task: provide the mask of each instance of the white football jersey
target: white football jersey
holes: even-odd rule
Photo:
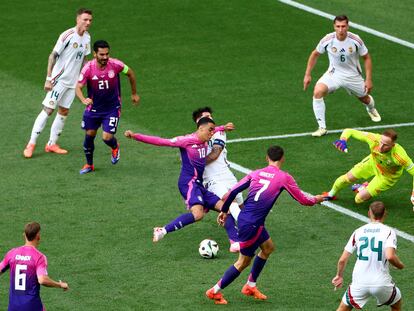
[[[214,161],[206,165],[203,176],[203,180],[208,180],[218,175],[229,172],[233,175],[229,168],[229,164],[227,161],[227,151],[225,146],[226,142],[226,135],[225,131],[217,131],[213,136],[209,142],[209,145],[207,155],[212,151],[213,145],[220,145],[223,149],[218,158]]]
[[[397,248],[397,239],[395,231],[389,227],[381,223],[369,223],[355,230],[344,249],[352,254],[356,249],[357,253],[357,260],[354,267],[352,279],[352,285],[377,287],[375,286],[385,286],[393,284],[391,275],[389,273],[389,264],[385,256],[385,252],[386,248]]]
[[[52,83],[57,81],[69,88],[75,88],[81,68],[85,56],[91,54],[90,37],[89,32],[85,32],[82,36],[79,36],[76,30],[76,26],[62,33],[59,37],[53,50],[59,55],[53,68],[52,75]]]
[[[367,54],[368,50],[361,38],[359,36],[348,31],[345,40],[341,41],[338,40],[335,32],[326,35],[319,43],[316,48],[316,51],[321,54],[327,52],[329,59],[329,68],[327,72],[343,74],[349,76],[361,75],[362,71],[359,61],[359,57]]]

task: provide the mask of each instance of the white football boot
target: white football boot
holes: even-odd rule
[[[153,230],[153,242],[157,242],[161,240],[167,233],[165,229],[166,228],[160,227],[155,227]]]
[[[319,137],[323,136],[327,134],[327,130],[328,129],[324,128],[319,127],[316,131],[312,133],[312,136],[315,137]]]

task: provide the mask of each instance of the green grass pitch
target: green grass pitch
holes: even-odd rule
[[[121,134],[127,129],[160,136],[171,137],[193,131],[191,112],[199,106],[212,105],[217,123],[234,122],[238,129],[227,136],[231,139],[236,138],[310,132],[316,128],[311,105],[311,90],[302,92],[302,82],[307,58],[321,37],[332,30],[331,21],[282,4],[275,0],[251,1],[246,0],[210,1],[173,0],[97,2],[93,1],[7,1],[0,2],[0,36],[2,40],[0,73],[1,95],[0,102],[2,159],[0,163],[0,255],[22,243],[22,228],[27,221],[36,220],[42,224],[42,243],[39,249],[48,256],[50,277],[67,281],[71,287],[69,293],[43,288],[41,294],[47,310],[211,310],[216,307],[204,297],[204,292],[216,282],[237,257],[227,251],[226,233],[215,224],[216,213],[209,213],[203,221],[172,234],[156,245],[151,242],[153,226],[163,225],[185,211],[176,184],[180,166],[178,150],[153,147],[126,140]],[[44,96],[43,86],[48,56],[59,34],[74,24],[76,9],[82,6],[93,8],[94,19],[90,32],[93,40],[106,39],[111,45],[111,55],[122,60],[136,72],[141,103],[139,108],[131,107],[128,80],[123,78],[123,113],[117,136],[121,145],[121,161],[115,166],[110,163],[110,152],[100,139],[96,139],[95,160],[96,172],[82,177],[78,173],[85,161],[82,146],[84,133],[80,128],[83,106],[76,99],[59,143],[71,152],[65,156],[44,153],[42,149],[48,138],[52,117],[40,138],[34,158],[23,159],[22,153]],[[336,271],[336,263],[349,236],[362,223],[322,206],[302,207],[284,193],[279,199],[267,221],[267,228],[277,247],[259,279],[259,286],[270,298],[264,303],[241,296],[240,290],[248,275],[246,270],[224,293],[229,302],[225,310],[334,310],[342,297],[343,289],[334,292],[330,282]],[[339,136],[333,134],[317,139],[306,137],[227,144],[230,160],[252,170],[263,167],[265,150],[271,143],[285,147],[287,160],[284,168],[292,174],[303,189],[314,194],[328,190],[336,177],[345,172],[369,151],[364,144],[352,140],[349,154],[337,153],[330,143]],[[384,124],[412,122],[412,76],[413,50],[351,28],[365,40],[373,59],[374,96]],[[344,12],[357,22],[412,42],[414,38],[410,22],[409,1],[358,1],[358,5],[348,1],[306,1],[302,2],[335,15]],[[342,90],[327,98],[327,121],[330,129],[373,125],[360,103]],[[413,235],[413,213],[409,199],[412,188],[412,177],[405,173],[399,183],[380,197],[389,208],[388,224]],[[391,272],[403,295],[405,310],[414,310],[413,277],[413,244],[399,237],[399,255],[407,268]],[[198,243],[205,238],[215,239],[221,248],[218,259],[204,260],[198,254]],[[343,190],[338,204],[366,216],[368,203],[356,207],[351,191]],[[414,158],[414,128],[398,128],[400,142]],[[6,310],[8,297],[8,274],[0,277],[0,310]],[[314,70],[313,84],[326,69],[327,59],[323,55]],[[345,283],[351,282],[352,260],[346,270]],[[376,310],[375,302],[371,301],[365,310]]]

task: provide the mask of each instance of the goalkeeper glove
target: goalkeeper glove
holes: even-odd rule
[[[348,151],[347,146],[347,142],[344,140],[338,139],[340,140],[336,140],[333,144],[338,150],[342,152],[346,152],[347,153]]]

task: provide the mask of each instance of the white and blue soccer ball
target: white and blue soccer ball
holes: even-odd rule
[[[199,253],[203,258],[210,259],[217,257],[218,251],[219,251],[219,247],[216,241],[209,239],[205,239],[199,243]]]

